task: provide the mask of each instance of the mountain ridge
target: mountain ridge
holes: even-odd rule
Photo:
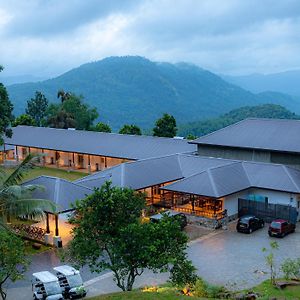
[[[11,85],[7,87],[10,97],[15,106],[15,115],[23,112],[27,100],[34,96],[35,91],[42,91],[51,102],[57,102],[57,91],[61,89],[84,96],[86,103],[97,108],[102,121],[109,123],[112,128],[116,130],[126,123],[133,123],[144,128],[153,127],[155,120],[166,112],[174,115],[178,123],[185,123],[189,121],[196,121],[204,118],[215,117],[238,107],[248,105],[257,105],[271,102],[283,105],[294,111],[300,110],[298,103],[295,99],[287,95],[281,95],[277,101],[278,94],[256,95],[224,80],[216,74],[189,63],[178,63],[174,64],[163,62],[154,62],[139,56],[127,56],[123,57],[109,57],[99,61],[84,64],[58,76],[44,81]]]

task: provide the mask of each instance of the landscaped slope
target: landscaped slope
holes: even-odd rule
[[[269,102],[283,104],[290,108],[296,107],[296,102],[284,96],[278,98],[276,95],[258,96],[226,82],[218,76],[197,66],[184,63],[175,64],[163,63],[156,63],[141,57],[128,57],[112,57],[96,62],[85,64],[56,78],[40,82],[11,85],[8,89],[11,99],[15,106],[15,114],[17,115],[23,112],[26,101],[31,98],[36,90],[43,92],[51,101],[57,101],[56,96],[59,89],[84,95],[86,102],[92,106],[96,106],[102,119],[107,122],[115,129],[126,123],[134,123],[144,128],[152,128],[155,120],[165,112],[173,114],[179,124],[219,115],[235,108],[246,105],[255,105]]]

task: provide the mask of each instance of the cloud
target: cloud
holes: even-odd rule
[[[239,74],[258,72],[268,73],[290,69],[300,68],[300,43],[299,39],[300,27],[300,6],[298,0],[189,0],[117,0],[113,1],[101,0],[91,0],[87,1],[75,0],[64,1],[54,0],[18,0],[0,1],[0,50],[1,64],[5,65],[7,73],[14,74],[31,73],[40,76],[55,75],[86,62],[96,60],[113,55],[142,55],[154,60],[175,62],[186,61],[194,63],[216,72]]]
[[[19,1],[13,0],[12,2],[8,1],[4,6],[11,15],[11,22],[8,24],[6,32],[8,36],[46,37],[56,35],[63,35],[75,30],[81,26],[94,21],[100,18],[104,18],[112,14],[123,12],[129,10],[138,3],[137,0],[116,0],[112,1],[102,0],[90,0],[86,1],[78,0],[70,0],[66,1],[56,0],[30,0]]]

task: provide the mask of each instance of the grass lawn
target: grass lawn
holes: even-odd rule
[[[39,249],[34,249],[32,246],[32,244],[35,242],[29,241],[24,240],[26,241],[24,241],[25,245],[25,253],[28,255],[32,255],[43,252],[47,251],[51,249],[52,249],[52,247],[43,245],[44,244],[41,244],[41,248]]]
[[[181,295],[175,288],[167,287],[160,287],[157,292],[144,292],[140,290],[136,290],[129,292],[123,292],[104,295],[90,298],[87,299],[94,300],[148,300],[171,300],[175,299],[182,300],[193,299],[198,300],[203,299],[205,298],[192,297],[188,297],[184,295]]]
[[[150,291],[144,292],[140,290],[136,290],[129,292],[125,292],[115,293],[88,298],[88,299],[93,300],[157,300],[169,300],[194,299],[196,300],[205,299],[207,298],[192,297],[194,296],[189,297],[180,294],[180,292],[175,288],[168,286],[162,286],[157,289],[157,291]],[[252,291],[259,293],[261,297],[260,299],[272,299],[274,298],[288,300],[300,299],[300,286],[288,287],[282,290],[276,288],[271,285],[269,279],[252,289]]]
[[[284,289],[278,289],[271,285],[269,280],[267,280],[254,288],[252,289],[256,292],[257,292],[265,298],[267,299],[271,298],[286,299],[300,299],[300,286],[295,286],[287,287]]]
[[[75,171],[70,171],[46,167],[35,167],[34,169],[30,170],[28,174],[25,176],[24,181],[43,175],[49,176],[58,177],[72,181],[83,177],[89,175],[86,173]],[[8,172],[12,172],[12,169],[4,169]]]

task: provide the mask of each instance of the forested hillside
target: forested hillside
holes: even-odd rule
[[[87,104],[98,109],[101,120],[108,123],[115,130],[121,127],[124,123],[135,124],[145,128],[151,128],[155,120],[165,112],[174,115],[178,123],[185,123],[189,121],[197,121],[205,118],[216,117],[235,108],[247,105],[255,105],[267,103],[274,103],[283,105],[295,111],[299,106],[297,101],[285,95],[279,95],[275,93],[271,95],[256,95],[225,81],[218,76],[197,66],[184,63],[175,64],[163,63],[156,63],[141,57],[126,56],[128,57],[110,57],[97,62],[88,63],[70,71],[56,78],[40,82],[20,84],[8,86],[10,97],[15,106],[15,115],[22,113],[27,100],[31,98],[36,91],[42,91],[50,101],[57,101],[57,91],[62,90],[83,95]]]
[[[296,114],[279,105],[269,104],[254,106],[247,106],[235,109],[219,117],[197,122],[191,122],[179,126],[178,135],[181,136],[186,136],[189,134],[199,137],[237,122],[247,118],[264,118],[287,119],[300,119],[300,115],[296,115]]]

